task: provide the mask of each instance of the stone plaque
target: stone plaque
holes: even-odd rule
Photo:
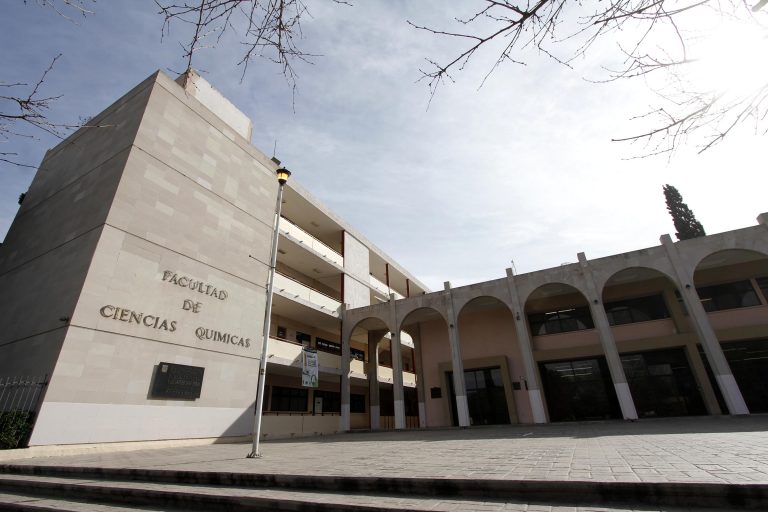
[[[162,398],[194,400],[200,398],[204,372],[204,367],[199,367],[161,362],[157,366],[154,380],[151,391],[151,398]]]

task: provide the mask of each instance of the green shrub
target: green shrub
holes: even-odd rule
[[[33,413],[28,411],[6,411],[0,413],[0,449],[9,449],[20,448],[26,446],[27,437],[31,431],[33,424]]]

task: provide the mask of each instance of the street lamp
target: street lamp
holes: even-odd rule
[[[274,226],[271,248],[270,264],[268,276],[267,293],[267,299],[265,311],[262,350],[259,368],[258,383],[252,445],[252,450],[246,458],[258,458],[262,456],[259,450],[260,435],[261,427],[263,406],[269,335],[270,327],[274,276],[275,272],[282,202],[284,186],[290,176],[291,172],[281,166],[276,171],[276,176],[279,184],[275,214]]]

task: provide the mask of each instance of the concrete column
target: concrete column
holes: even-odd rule
[[[380,430],[380,393],[378,377],[378,368],[379,364],[378,357],[378,344],[382,337],[382,333],[373,331],[369,331],[368,336],[368,353],[367,374],[369,389],[369,410],[370,426],[371,430]]]
[[[394,294],[390,294],[390,327],[395,330],[391,332],[391,351],[393,378],[393,390],[394,404],[395,426],[395,430],[402,430],[406,428],[405,420],[402,358],[401,339],[399,328],[397,324],[395,298]]]
[[[391,333],[391,348],[392,360],[394,405],[395,425],[396,430],[405,430],[404,394],[402,368],[401,344],[400,331]]]
[[[721,415],[723,412],[720,407],[706,371],[703,361],[697,348],[695,342],[691,343],[687,343],[685,347],[690,366],[695,378],[707,411],[708,415]]]
[[[727,406],[729,414],[734,415],[749,414],[749,411],[724,355],[719,342],[702,305],[694,284],[693,275],[693,269],[689,269],[684,266],[680,258],[675,245],[669,235],[662,235],[661,242],[674,269],[680,284],[679,289],[684,303],[688,311],[690,320],[699,340],[702,344],[706,356]]]
[[[528,392],[529,400],[533,415],[534,423],[546,423],[548,422],[543,400],[539,375],[533,355],[532,350],[532,344],[523,307],[521,307],[520,301],[516,286],[514,282],[514,274],[512,268],[506,269],[507,277],[507,284],[511,302],[513,308],[514,324],[521,353],[527,381],[528,385]]]
[[[347,323],[343,320],[346,310],[346,305],[342,304],[341,308],[342,322],[342,326],[341,330],[342,336],[341,342],[342,346],[341,363],[341,430],[347,432],[351,430],[350,401],[350,370],[351,348],[350,343],[351,341],[352,329],[345,329]]]
[[[444,285],[446,292],[446,307],[448,315],[448,326],[449,340],[452,358],[453,380],[456,401],[455,405],[459,424],[459,426],[465,428],[470,426],[470,422],[466,392],[463,364],[459,339],[457,318],[454,310],[450,282],[445,281]]]
[[[411,335],[414,342],[415,364],[417,391],[419,422],[419,428],[426,428],[427,424],[425,401],[426,403],[425,394],[425,382],[423,373],[422,354],[421,348],[420,327],[416,325]]]
[[[587,298],[593,320],[598,331],[599,337],[619,403],[623,418],[627,420],[634,420],[638,417],[612,332],[605,310],[602,304],[602,297],[596,288],[593,276],[584,253],[578,253],[578,257],[585,279],[588,292]]]

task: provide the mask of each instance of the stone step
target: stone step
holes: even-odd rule
[[[235,489],[281,491],[291,493],[329,493],[336,496],[365,495],[407,497],[417,500],[430,498],[504,502],[580,505],[628,506],[685,507],[768,510],[768,484],[736,484],[693,482],[624,482],[427,478],[364,477],[249,473],[171,470],[29,465],[0,465],[0,475],[55,477],[102,482],[127,482],[219,488],[229,491]]]
[[[708,509],[668,507],[657,508],[644,506],[637,508],[587,505],[581,506],[562,506],[514,501],[470,500],[366,495],[354,495],[262,489],[251,489],[126,482],[99,482],[66,478],[26,476],[21,479],[7,475],[0,475],[0,510],[42,512],[54,511],[65,512],[126,512],[139,510],[149,512],[184,510],[229,511],[356,511],[360,512],[371,511],[391,512],[397,510],[444,512],[705,512],[726,512],[734,509]],[[15,492],[3,492],[7,487],[19,490]]]

